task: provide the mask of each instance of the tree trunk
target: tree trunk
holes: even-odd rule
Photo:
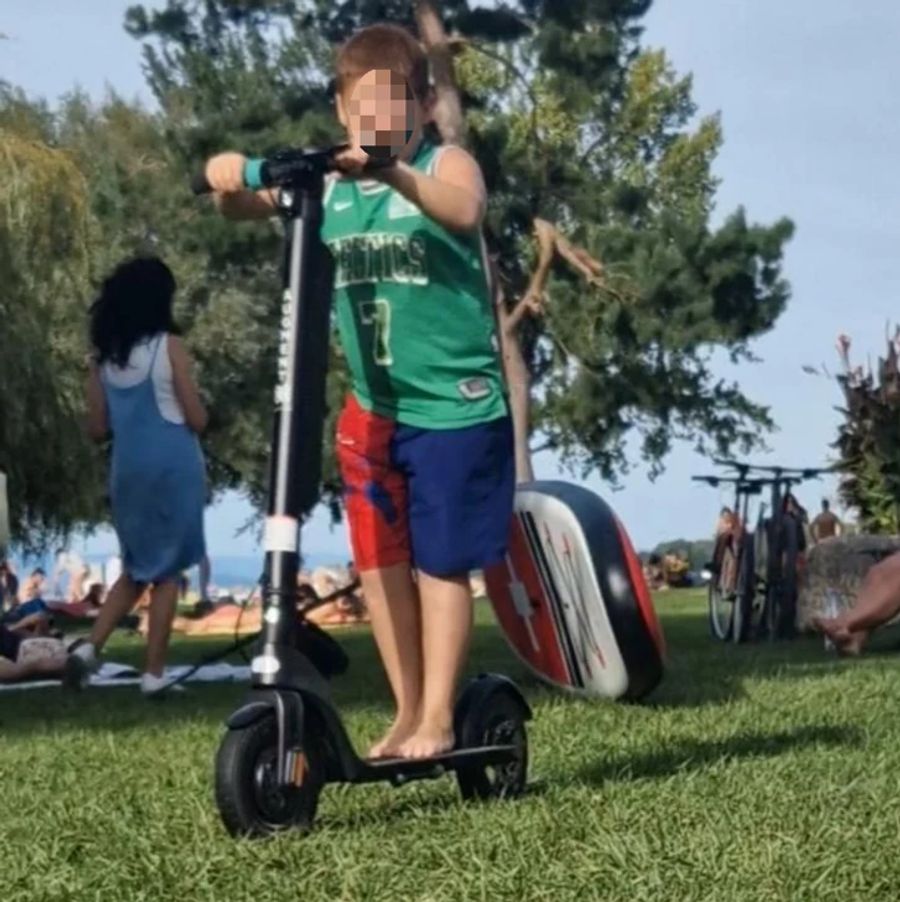
[[[439,11],[432,0],[415,0],[414,12],[420,37],[428,53],[432,71],[436,96],[434,119],[442,137],[447,143],[463,145],[465,141],[465,123],[454,72],[452,48],[448,40]]]
[[[499,277],[495,260],[491,259],[493,299],[498,323],[498,332],[505,377],[509,394],[511,415],[513,420],[516,482],[520,483],[534,481],[530,447],[530,398],[531,380],[529,371],[524,359],[517,333],[521,315],[515,316],[516,311],[510,311],[507,306],[505,294]]]

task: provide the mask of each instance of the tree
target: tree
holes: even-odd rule
[[[879,358],[877,367],[852,366],[850,359],[850,339],[843,335],[839,337],[838,348],[843,371],[836,377],[844,397],[844,406],[838,409],[843,418],[834,445],[839,455],[837,468],[841,474],[839,491],[842,502],[857,513],[861,530],[868,534],[900,535],[900,367],[897,362],[900,351],[900,328],[888,339],[886,357]]]
[[[695,120],[690,78],[678,78],[662,52],[640,49],[640,23],[650,0],[583,0],[566,4],[529,0],[485,10],[462,0],[445,0],[439,7],[447,37],[437,48],[444,74],[452,52],[469,144],[482,165],[492,198],[485,231],[504,299],[504,329],[516,338],[533,407],[529,431],[571,463],[611,478],[628,467],[624,449],[631,433],[641,436],[644,458],[657,470],[675,438],[691,439],[702,451],[747,450],[771,424],[766,409],[746,398],[737,386],[713,378],[709,363],[713,349],[723,348],[735,359],[751,360],[750,341],[774,326],[790,294],[781,272],[782,249],[793,228],[786,219],[771,226],[750,225],[739,209],[716,231],[709,224],[717,184],[710,170],[722,139],[717,117]],[[167,146],[180,163],[182,180],[209,153],[234,146],[254,154],[288,144],[323,144],[340,139],[331,109],[329,64],[334,45],[362,25],[386,19],[423,27],[423,5],[402,0],[358,0],[336,4],[325,0],[169,0],[162,9],[131,8],[126,27],[143,42],[149,83],[163,109]],[[239,317],[260,324],[276,321],[275,235],[218,224],[198,212],[184,241],[209,255],[206,279],[212,299],[227,285]],[[247,454],[245,476],[262,457],[244,418],[268,409],[271,372],[254,384],[254,401],[236,414],[231,451]],[[331,383],[334,397],[345,374],[338,368]],[[332,461],[325,483],[337,483]],[[257,359],[272,360],[266,343]]]
[[[5,173],[0,185],[0,378],[0,469],[7,473],[12,538],[32,547],[82,524],[100,520],[104,506],[100,456],[86,441],[83,434],[84,306],[89,280],[90,252],[90,222],[85,179],[67,154],[48,145],[42,138],[49,116],[45,107],[29,105],[21,95],[0,84],[0,165]]]

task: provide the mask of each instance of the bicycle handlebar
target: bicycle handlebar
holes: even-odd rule
[[[775,480],[789,479],[796,481],[817,478],[823,474],[834,472],[834,468],[792,468],[773,465],[757,465],[725,459],[714,459],[713,462],[721,466],[736,470],[743,476],[750,472],[761,472],[772,473]]]

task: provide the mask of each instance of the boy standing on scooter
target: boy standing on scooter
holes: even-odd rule
[[[480,229],[487,195],[478,163],[460,147],[437,145],[422,134],[434,104],[425,51],[411,34],[396,25],[377,25],[359,31],[338,51],[336,109],[351,146],[336,157],[339,174],[326,183],[322,237],[335,259],[334,302],[353,387],[338,422],[336,447],[343,477],[351,541],[375,637],[398,708],[391,728],[370,750],[371,757],[428,757],[453,747],[452,714],[456,685],[466,656],[473,622],[469,573],[504,559],[514,496],[513,437],[499,354]],[[209,160],[205,171],[221,212],[234,220],[272,217],[275,199],[268,193],[243,190],[244,156],[226,152]]]

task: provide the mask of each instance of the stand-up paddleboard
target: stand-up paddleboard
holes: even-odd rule
[[[507,561],[485,570],[485,583],[498,621],[515,652],[535,674],[554,685],[584,695],[620,699],[641,699],[657,686],[663,674],[664,639],[639,560],[622,525],[608,505],[590,490],[563,482],[541,481],[518,486]]]

